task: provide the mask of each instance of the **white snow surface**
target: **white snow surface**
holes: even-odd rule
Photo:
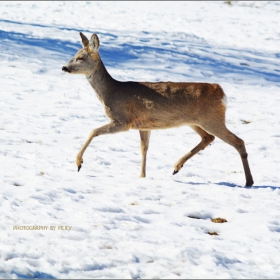
[[[280,278],[280,53],[280,1],[209,2],[167,2],[10,2],[0,1],[0,84],[1,88],[0,109],[0,278],[229,278]],[[218,139],[186,163],[179,173],[172,176],[173,166],[177,160],[199,143],[200,137],[187,126],[166,130],[152,131],[147,161],[147,178],[139,178],[141,161],[139,133],[134,130],[118,134],[101,136],[94,139],[85,153],[83,167],[78,174],[75,162],[76,155],[91,131],[108,122],[102,106],[85,77],[62,73],[61,69],[81,47],[79,31],[90,37],[93,32],[99,36],[101,57],[110,74],[116,79],[123,81],[171,81],[220,83],[228,97],[226,127],[245,141],[250,165],[255,184],[252,188],[245,188],[245,177],[240,157],[235,149]],[[46,226],[48,230],[24,230],[24,226]],[[226,218],[227,223],[212,223],[211,218]],[[69,230],[58,229],[58,226],[68,226]],[[207,232],[218,232],[217,237]]]

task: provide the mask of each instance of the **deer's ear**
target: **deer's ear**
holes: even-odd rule
[[[98,53],[99,45],[99,39],[97,35],[95,34],[94,33],[91,37],[91,38],[89,42],[89,46],[90,50],[96,53],[97,51]]]
[[[80,31],[80,36],[82,40],[82,44],[84,48],[85,47],[88,46],[89,42],[89,41],[85,35],[81,32]]]

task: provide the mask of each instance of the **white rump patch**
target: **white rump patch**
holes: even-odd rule
[[[224,93],[224,96],[222,100],[222,104],[223,103],[226,108],[227,106],[228,99],[226,95]]]

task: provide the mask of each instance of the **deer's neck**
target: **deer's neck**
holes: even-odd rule
[[[111,77],[104,65],[101,59],[100,59],[98,63],[92,72],[86,77],[88,81],[92,87],[95,91],[100,101],[104,103],[109,96],[117,81]]]

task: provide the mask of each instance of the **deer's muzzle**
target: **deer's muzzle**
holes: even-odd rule
[[[62,72],[63,71],[70,73],[70,70],[65,66],[63,66],[62,68]]]

